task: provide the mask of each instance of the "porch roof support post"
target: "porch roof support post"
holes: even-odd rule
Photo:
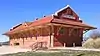
[[[51,40],[50,47],[52,47],[54,46],[54,26],[55,25],[51,24],[51,28],[50,39],[51,39],[50,42]]]
[[[40,29],[40,35],[42,38],[43,39],[42,33],[43,35],[42,30],[42,26]]]
[[[35,36],[34,31],[34,29],[31,29],[30,31],[32,38]]]
[[[48,45],[47,43],[47,47],[51,47],[51,34],[52,30],[51,32],[51,26],[49,25],[45,25],[44,28],[47,33],[48,37],[49,37],[49,41],[47,41]]]
[[[22,31],[23,33],[22,32],[23,38],[23,48],[25,44],[25,39],[27,39],[27,32],[26,31]]]
[[[57,30],[57,36],[59,32],[63,27],[62,25],[61,25],[60,26]]]
[[[23,32],[20,33],[22,37],[21,36],[22,39],[23,44],[22,42],[23,46],[24,48],[24,37],[25,37]]]
[[[11,41],[13,39],[11,35],[6,35],[10,38],[9,39],[10,46],[12,46]]]
[[[37,28],[36,30],[35,28],[36,34],[36,42],[38,42],[39,33]]]
[[[63,47],[66,47],[66,43],[65,42]]]
[[[50,38],[49,47],[51,47],[51,34],[52,36],[51,25],[49,29],[50,30],[49,33]]]

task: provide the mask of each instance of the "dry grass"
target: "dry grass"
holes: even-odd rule
[[[100,56],[100,52],[87,51],[75,51],[71,50],[67,50],[63,52],[57,52],[49,53],[45,52],[47,53],[43,52],[29,52],[17,53],[11,54],[1,55],[4,56]]]
[[[96,39],[91,38],[87,40],[83,45],[83,47],[88,48],[100,48],[100,38],[96,38]]]

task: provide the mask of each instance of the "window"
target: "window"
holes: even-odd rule
[[[67,18],[75,19],[76,18],[72,15],[64,14],[62,14],[62,17]]]
[[[60,34],[64,34],[65,29],[63,28],[61,28],[59,32]]]
[[[73,33],[75,37],[76,36],[78,35],[78,29],[74,29]]]
[[[14,43],[14,45],[19,45],[19,43]]]

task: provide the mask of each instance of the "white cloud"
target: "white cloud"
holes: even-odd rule
[[[0,42],[2,42],[9,41],[9,37],[2,35],[0,35]]]

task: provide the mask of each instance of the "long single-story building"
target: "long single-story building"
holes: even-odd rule
[[[4,33],[4,35],[8,36],[10,40],[10,45],[13,46],[18,46],[27,48],[42,47],[49,47],[47,48],[52,47],[69,47],[78,46],[82,46],[83,34],[88,31],[94,29],[96,29],[96,27],[91,26],[84,23],[83,22],[77,14],[73,10],[68,4],[67,6],[57,11],[53,14],[47,16],[43,16],[43,17],[38,19],[38,17],[35,21],[31,22],[25,22],[17,25],[10,29],[8,32]]]

